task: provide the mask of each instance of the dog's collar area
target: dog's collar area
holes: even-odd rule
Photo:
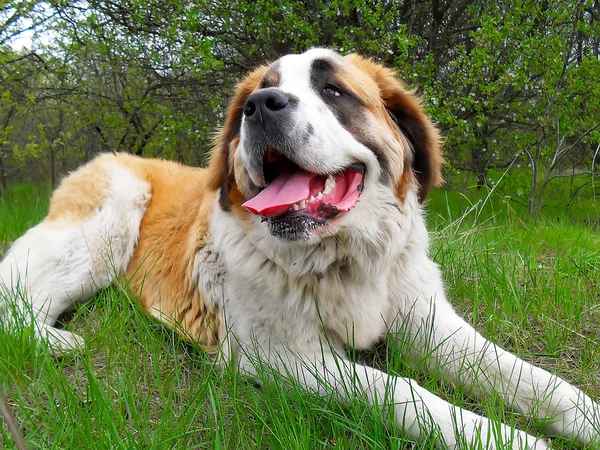
[[[366,171],[365,165],[361,163],[355,163],[343,170],[335,173],[324,175],[310,172],[300,167],[271,147],[267,147],[263,159],[263,171],[267,185],[260,193],[243,204],[246,209],[253,213],[266,218],[271,218],[301,212],[305,215],[318,219],[330,219],[355,207],[363,190]]]

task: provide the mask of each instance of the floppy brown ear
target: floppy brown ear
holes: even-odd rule
[[[445,182],[442,176],[442,168],[444,164],[444,156],[442,152],[442,140],[439,132],[424,112],[419,99],[411,92],[401,93],[397,91],[383,101],[392,117],[409,140],[412,146],[412,155],[411,166],[419,184],[419,202],[423,202],[433,187],[440,186]]]
[[[419,183],[419,202],[423,202],[432,188],[443,184],[442,168],[445,162],[442,151],[442,139],[438,130],[425,113],[419,98],[412,92],[406,90],[393,75],[391,79],[386,77],[380,85],[382,99],[394,121],[410,142],[412,147],[412,157],[410,162],[413,172]]]
[[[208,167],[209,173],[208,188],[214,191],[220,190],[220,206],[228,212],[231,208],[230,194],[235,184],[235,178],[233,162],[233,156],[239,140],[244,104],[249,96],[257,87],[269,66],[265,65],[256,69],[237,84],[233,97],[227,109],[225,123],[218,131],[213,142],[213,147]]]
[[[443,184],[442,171],[444,160],[442,149],[442,140],[438,130],[425,113],[419,98],[414,92],[406,89],[397,78],[394,71],[370,60],[355,54],[347,56],[350,60],[373,78],[379,88],[381,98],[391,119],[388,123],[391,127],[396,125],[408,140],[412,148],[412,154],[406,155],[406,166],[410,166],[419,184],[419,201],[422,203],[432,188]],[[405,172],[399,179],[398,194],[402,199],[408,176]]]

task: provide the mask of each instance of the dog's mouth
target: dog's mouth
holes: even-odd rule
[[[251,212],[266,218],[274,218],[282,216],[298,215],[307,216],[320,222],[332,218],[349,211],[356,206],[363,189],[366,171],[365,165],[361,163],[355,163],[341,171],[325,175],[313,173],[303,169],[271,147],[268,147],[264,153],[263,162],[263,171],[265,179],[266,187],[254,197],[241,205]]]

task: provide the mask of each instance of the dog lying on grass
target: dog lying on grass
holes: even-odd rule
[[[171,162],[138,158],[127,154],[103,154],[67,177],[54,193],[47,218],[15,242],[0,265],[0,281],[9,291],[22,290],[16,304],[22,309],[32,308],[37,335],[62,352],[84,344],[80,337],[54,326],[59,315],[119,277],[126,278],[146,310],[213,354],[234,360],[242,371],[253,374],[259,361],[323,395],[332,391],[345,400],[360,396],[392,413],[397,429],[418,440],[434,433],[440,446],[482,445],[486,448],[545,449],[549,442],[452,405],[422,388],[414,380],[394,376],[347,359],[344,348],[366,349],[385,336],[409,342],[405,357],[415,361],[428,354],[428,368],[439,371],[449,383],[461,383],[474,397],[497,395],[517,411],[545,421],[548,435],[562,435],[583,445],[599,446],[600,410],[596,403],[577,388],[486,340],[455,313],[445,294],[439,268],[428,256],[428,238],[421,206],[431,188],[441,183],[442,157],[439,132],[425,114],[416,96],[402,86],[391,70],[355,54],[344,57],[330,50],[314,49],[258,68],[239,83],[207,168],[190,168]]]

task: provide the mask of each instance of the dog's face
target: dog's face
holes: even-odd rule
[[[391,70],[354,54],[344,57],[330,50],[314,49],[303,54],[286,56],[269,65],[258,68],[239,84],[229,110],[225,125],[218,136],[211,162],[213,188],[219,186],[221,208],[233,211],[240,220],[249,226],[263,227],[268,234],[287,241],[316,242],[345,228],[351,230],[366,221],[373,221],[383,205],[393,204],[399,210],[410,192],[422,201],[431,187],[441,182],[441,157],[439,133],[425,115],[417,98],[402,87]]]

